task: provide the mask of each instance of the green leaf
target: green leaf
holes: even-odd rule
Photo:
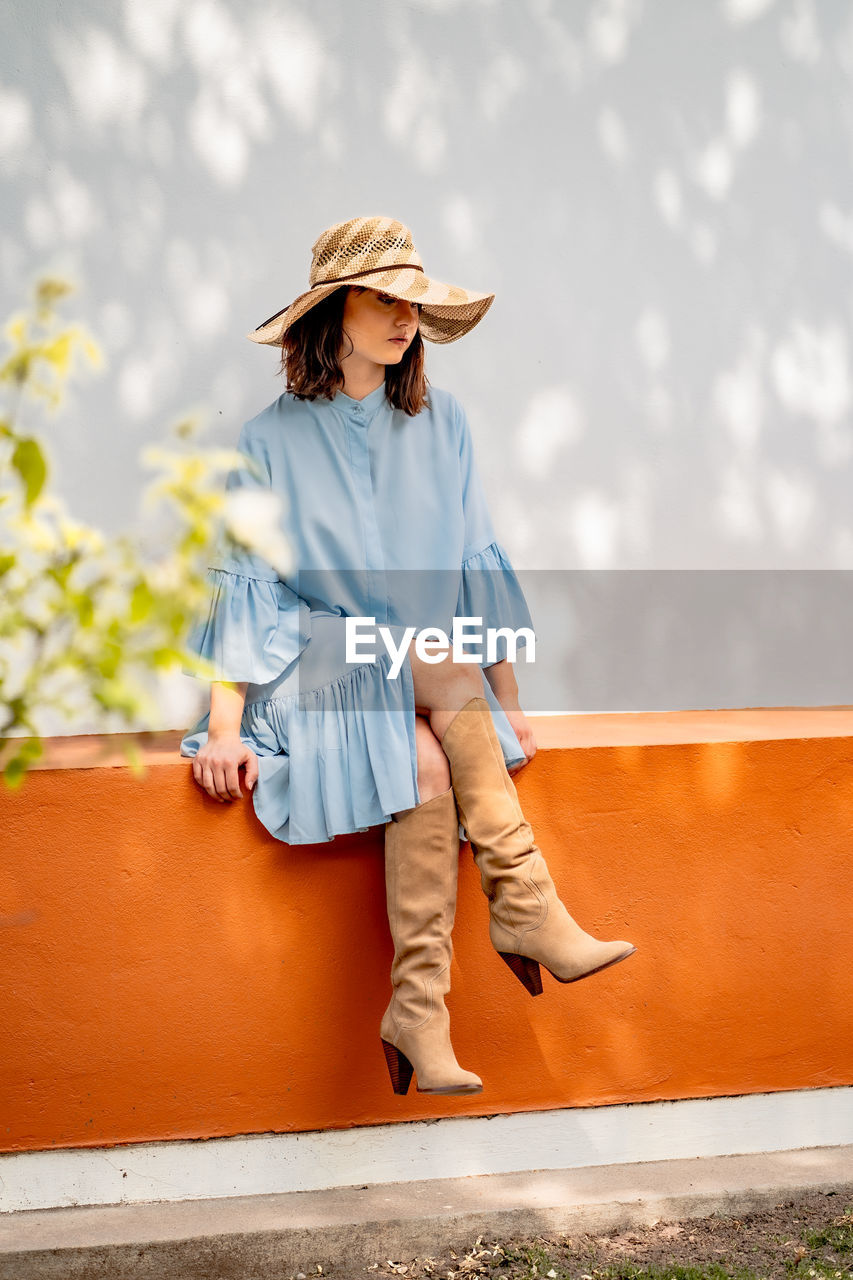
[[[83,628],[91,628],[94,616],[94,604],[91,595],[79,593],[74,593],[72,600],[73,606],[77,616],[78,621]]]
[[[154,602],[154,596],[146,581],[142,580],[135,585],[131,596],[130,609],[130,618],[132,623],[139,623],[150,615]]]
[[[155,669],[168,669],[176,665],[182,665],[184,657],[183,651],[177,647],[167,646],[160,646],[151,650],[145,657],[150,660]]]
[[[134,739],[123,744],[123,751],[132,775],[137,778],[144,778],[146,771],[138,741]]]
[[[25,486],[26,502],[29,507],[39,495],[47,477],[47,466],[41,448],[34,438],[19,438],[12,455],[12,464],[18,472]]]
[[[17,751],[6,764],[3,771],[4,782],[11,789],[18,789],[24,780],[27,771],[31,764],[43,755],[43,746],[41,740],[37,738],[23,739]],[[12,740],[7,739],[7,744]]]
[[[4,781],[9,788],[13,790],[18,789],[23,782],[26,770],[25,764],[19,755],[15,755],[6,765],[3,772]]]

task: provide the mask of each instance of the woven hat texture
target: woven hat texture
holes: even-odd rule
[[[450,343],[471,330],[485,314],[494,299],[495,294],[474,292],[427,277],[413,243],[410,230],[396,219],[378,216],[357,218],[331,226],[321,233],[313,246],[308,290],[247,335],[254,342],[277,346],[290,325],[338,288],[357,284],[420,304],[420,331],[423,338],[434,343]]]

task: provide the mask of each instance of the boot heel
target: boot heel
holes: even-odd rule
[[[539,963],[531,959],[515,954],[498,952],[501,957],[530,994],[535,997],[543,992],[540,968]]]
[[[413,1073],[413,1067],[410,1061],[394,1046],[382,1039],[382,1044],[394,1093],[401,1095],[407,1094]]]

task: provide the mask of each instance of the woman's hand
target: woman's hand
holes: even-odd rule
[[[536,744],[532,728],[527,718],[519,706],[511,709],[503,708],[508,720],[516,735],[527,759],[507,770],[510,774],[514,774],[524,767],[532,759],[536,752]]]
[[[507,771],[511,774],[516,773],[532,759],[536,752],[536,744],[532,729],[518,702],[518,688],[512,665],[505,659],[485,669],[485,676],[513,729],[527,758]]]
[[[209,737],[193,759],[193,775],[196,783],[213,798],[226,802],[242,797],[239,776],[239,768],[245,765],[245,781],[249,792],[254,788],[258,775],[258,759],[253,750],[241,740],[238,734],[225,734]]]

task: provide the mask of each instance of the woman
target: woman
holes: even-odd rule
[[[468,834],[489,903],[492,944],[532,995],[541,993],[540,963],[562,982],[574,981],[631,955],[631,943],[597,941],[578,927],[559,900],[508,773],[533,757],[534,736],[521,708],[504,638],[487,660],[437,660],[416,634],[437,627],[449,635],[454,618],[480,618],[485,628],[529,629],[530,617],[517,579],[493,531],[473,459],[470,431],[463,409],[450,393],[429,386],[424,374],[424,341],[453,342],[478,324],[494,298],[428,279],[407,228],[391,218],[371,217],[335,224],[315,241],[308,290],[248,335],[255,342],[280,346],[288,390],[244,427],[239,444],[248,464],[229,478],[229,488],[277,494],[284,502],[283,530],[293,550],[296,571],[283,576],[257,555],[230,547],[211,570],[211,609],[193,645],[214,667],[210,711],[182,741],[182,754],[193,756],[193,778],[208,794],[224,803],[241,795],[238,769],[243,768],[259,819],[279,840],[312,844],[384,822],[387,906],[395,953],[391,974],[393,993],[379,1029],[394,1091],[406,1094],[414,1070],[421,1093],[477,1093],[481,1078],[459,1067],[451,1045],[447,1009],[461,822]],[[348,630],[356,619],[383,629],[386,648],[347,650]]]

